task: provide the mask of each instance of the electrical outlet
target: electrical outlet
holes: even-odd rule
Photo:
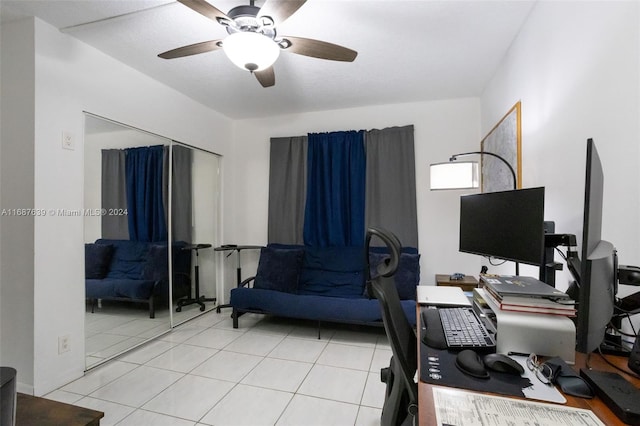
[[[68,131],[63,131],[62,134],[62,148],[70,150],[74,150],[75,148],[75,139],[73,133],[72,133]]]
[[[58,350],[59,354],[61,354],[70,351],[70,336],[68,335],[63,335],[65,336],[60,336],[58,339]]]

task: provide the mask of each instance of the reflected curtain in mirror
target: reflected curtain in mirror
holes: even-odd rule
[[[169,196],[169,162],[172,158],[171,173],[173,177],[172,186],[172,240],[177,241],[192,242],[192,196],[192,150],[186,147],[174,145],[172,155],[169,146],[158,145],[153,147],[144,147],[121,149],[102,149],[102,180],[101,184],[102,196],[102,210],[108,212],[128,211],[126,215],[118,214],[105,214],[101,217],[102,238],[131,240],[148,242],[167,241],[167,224]]]
[[[168,212],[169,195],[168,197],[169,179],[169,170],[171,169],[172,184],[171,189],[172,206],[171,213],[172,240],[177,241],[183,241],[191,244],[193,239],[192,232],[193,202],[192,199],[192,171],[193,153],[190,148],[174,144],[170,147],[164,147],[163,181],[164,197],[163,195],[165,212]],[[170,160],[173,166],[169,168]]]
[[[125,169],[125,151],[118,149],[103,149],[101,161],[101,193],[101,197],[102,209],[106,211],[124,211],[127,207]],[[127,215],[107,215],[105,214],[101,216],[101,234],[103,238],[112,239],[121,239],[128,240],[129,236]]]
[[[153,146],[149,147],[131,148],[126,149],[126,165],[127,205],[130,240],[144,242],[167,241],[167,228],[163,202],[163,146]]]

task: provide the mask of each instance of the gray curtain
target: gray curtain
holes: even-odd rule
[[[102,208],[108,211],[126,209],[127,207],[125,172],[125,151],[118,149],[102,149],[101,192]],[[127,215],[112,214],[114,215],[104,214],[101,217],[101,231],[102,238],[128,240],[129,236]]]
[[[365,136],[366,158],[366,179],[365,224],[367,228],[372,226],[388,229],[398,237],[403,246],[418,248],[418,239],[416,201],[415,159],[414,142],[414,130],[413,125],[401,127],[393,127],[380,130],[367,131]]]
[[[373,226],[385,228],[393,232],[400,240],[403,246],[418,248],[414,137],[414,126],[396,127],[367,131],[365,135],[366,163],[365,204],[365,227]],[[307,171],[307,136],[295,137],[272,138],[270,152],[268,238],[268,243],[303,244],[304,213],[307,187],[306,179]]]
[[[174,144],[170,147],[166,146],[164,149],[163,168],[163,200],[165,212],[168,212],[169,164],[169,149],[172,149],[172,177],[171,238],[175,241],[184,241],[188,243],[192,243],[192,165],[193,152],[190,148]]]
[[[268,243],[303,244],[304,209],[306,196],[307,154],[307,136],[294,137],[272,138],[270,148],[269,195],[268,218]]]

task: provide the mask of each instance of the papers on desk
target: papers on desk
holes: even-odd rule
[[[584,409],[546,403],[542,403],[519,399],[500,397],[455,389],[438,387],[434,386],[432,389],[437,422],[437,426],[507,426],[515,424],[525,426],[556,426],[560,424],[568,426],[605,426],[592,411]]]
[[[466,297],[462,289],[458,287],[423,285],[419,285],[417,288],[417,302],[422,305],[447,307],[460,306],[471,306],[471,302],[468,297]]]

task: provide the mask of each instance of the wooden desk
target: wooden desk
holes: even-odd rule
[[[472,276],[466,275],[463,279],[457,280],[451,280],[450,275],[440,274],[436,274],[436,284],[439,286],[453,286],[462,288],[463,291],[473,291],[473,289],[478,287],[478,282],[476,278]]]
[[[20,393],[18,393],[16,407],[16,426],[99,426],[100,419],[104,417],[104,413],[102,412],[68,404]]]
[[[625,425],[604,403],[600,398],[596,397],[592,399],[583,399],[563,394],[568,401],[564,405],[578,408],[589,409],[594,412],[603,423],[608,426],[621,425]],[[419,424],[423,426],[436,425],[436,415],[432,392],[432,388],[436,385],[428,384],[419,379],[418,386]],[[635,386],[640,388],[640,380],[619,371],[610,366],[599,354],[592,354],[589,358],[589,366],[595,370],[606,371],[614,371],[619,373]],[[606,358],[617,366],[628,370],[627,365],[627,358],[610,356]],[[574,367],[576,371],[586,366],[587,355],[580,353],[576,353],[576,363]],[[418,375],[420,371],[420,354],[418,353]],[[420,308],[418,304],[417,311],[417,318],[420,318]],[[420,325],[417,328],[418,341],[420,338]],[[420,351],[420,344],[418,344],[418,352]]]

